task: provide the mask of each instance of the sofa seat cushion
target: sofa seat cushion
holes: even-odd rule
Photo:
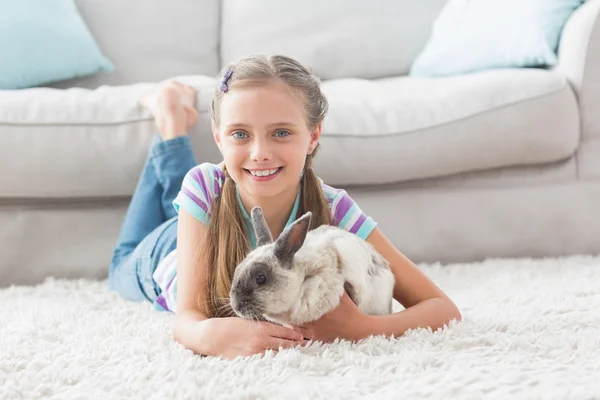
[[[506,70],[439,79],[410,78],[405,76],[380,80],[339,79],[323,82],[323,90],[330,101],[330,111],[325,121],[321,140],[323,147],[315,162],[317,173],[327,183],[337,186],[400,182],[507,166],[547,163],[569,157],[579,143],[579,122],[577,105],[572,91],[562,76],[548,71],[532,70]],[[64,90],[40,88],[0,92],[0,168],[8,173],[0,174],[0,198],[65,198],[130,196],[134,190],[152,138],[157,133],[150,113],[138,105],[139,96],[155,87],[157,83],[140,83],[127,86],[104,86],[94,90],[75,88]],[[219,162],[221,158],[211,136],[209,108],[217,78],[204,76],[177,77],[198,88],[197,103],[199,121],[191,134],[198,161]]]
[[[570,157],[578,146],[580,133],[577,101],[569,85],[563,76],[552,71],[532,69],[505,69],[444,78],[420,78],[404,76],[377,80],[342,79],[323,82],[323,90],[330,102],[330,112],[323,126],[322,151],[315,160],[316,169],[325,181],[341,185],[400,182],[500,167],[548,163]]]
[[[0,198],[87,198],[128,196],[132,194],[147,156],[152,139],[157,133],[154,121],[149,111],[138,104],[139,97],[157,87],[158,83],[138,83],[125,86],[102,86],[94,90],[78,88],[64,90],[49,88],[34,88],[15,91],[0,91],[0,169],[11,172],[0,174]],[[208,112],[213,91],[217,84],[216,78],[204,76],[181,76],[175,78],[197,88],[197,107],[199,111],[199,121],[191,133],[197,157],[213,162],[219,160],[219,153],[210,133],[210,117]]]

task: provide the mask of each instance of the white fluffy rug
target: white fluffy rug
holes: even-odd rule
[[[355,345],[345,342],[326,345],[315,344],[307,348],[230,361],[195,356],[173,340],[170,332],[172,315],[155,311],[147,304],[126,302],[107,290],[105,282],[50,280],[36,287],[14,287],[0,290],[0,399],[185,399],[336,399],[473,398],[580,399],[600,398],[600,257],[573,257],[552,260],[493,260],[478,264],[434,265],[421,266],[458,304],[464,316],[462,323],[434,333],[423,330],[413,331],[398,339],[369,338]]]

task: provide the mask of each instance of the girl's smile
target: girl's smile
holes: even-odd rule
[[[243,170],[249,175],[252,180],[259,182],[265,182],[270,181],[276,178],[284,167],[277,167],[270,169],[251,169],[253,170],[246,169]]]

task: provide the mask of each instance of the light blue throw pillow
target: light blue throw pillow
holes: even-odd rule
[[[512,68],[533,67],[548,68],[557,64],[557,50],[563,26],[570,16],[585,0],[448,0],[433,25],[431,35],[425,47],[415,60],[410,71],[410,76],[437,77],[469,73],[497,68]]]
[[[114,66],[102,53],[79,13],[73,0],[0,0],[0,89],[20,89],[73,78],[90,75],[100,72],[113,72]]]

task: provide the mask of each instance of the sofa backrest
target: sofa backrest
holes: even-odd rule
[[[139,82],[154,82],[179,75],[196,74],[216,76],[219,70],[220,0],[76,0],[77,7],[90,30],[103,52],[115,64],[115,71],[109,74],[98,74],[88,77],[46,85],[51,87],[64,88],[75,86],[89,88],[95,88],[101,85],[122,85]]]
[[[292,1],[269,0],[76,0],[79,10],[102,50],[115,65],[115,72],[51,84],[47,86],[62,88],[75,86],[93,88],[103,85],[121,85],[139,82],[154,82],[178,75],[203,75],[216,76],[223,65],[251,53],[282,53],[295,58],[312,68],[322,79],[343,78],[374,78],[407,74],[415,58],[427,41],[433,21],[447,0],[314,0]]]
[[[292,1],[268,0],[223,0],[221,39],[221,65],[250,53],[283,53],[295,58],[309,66],[323,79],[342,78],[374,78],[407,74],[412,63],[427,41],[434,20],[447,0],[314,0]]]

